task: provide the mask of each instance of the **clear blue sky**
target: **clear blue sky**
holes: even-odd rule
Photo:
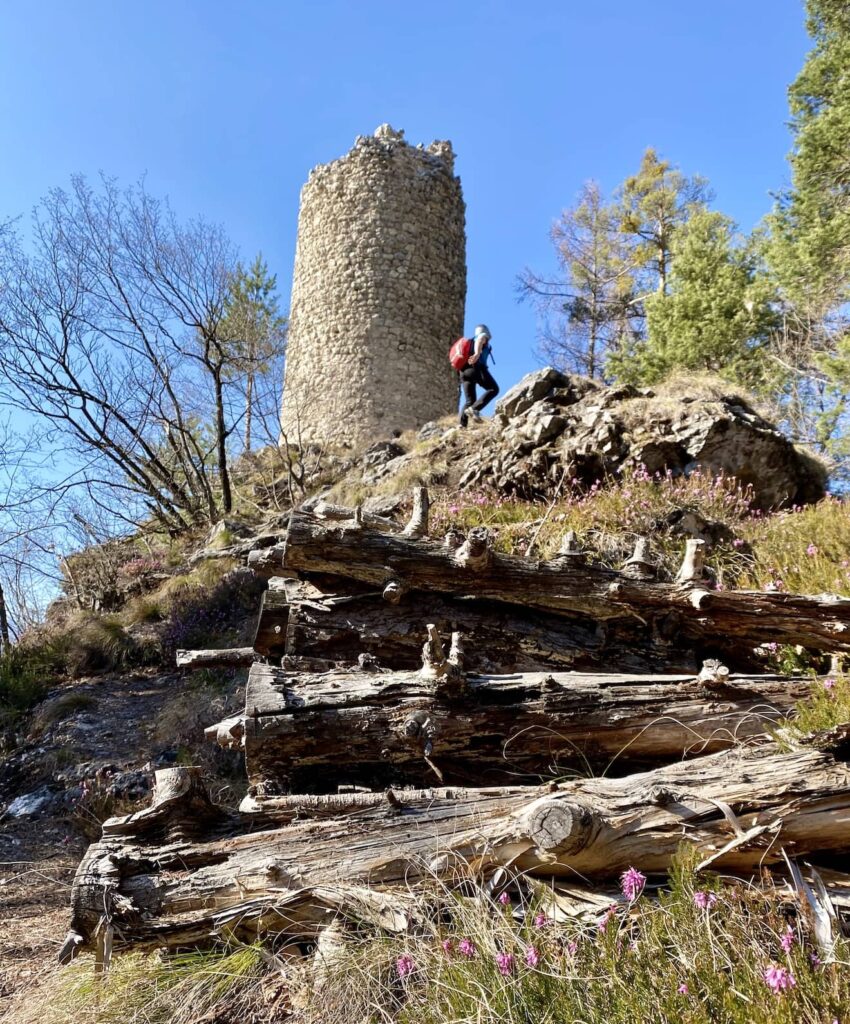
[[[224,224],[247,258],[262,249],[288,301],[300,187],[313,165],[334,159],[383,121],[404,129],[410,142],[452,139],[467,205],[469,287],[466,324],[484,320],[491,326],[503,389],[534,365],[534,313],[515,301],[515,277],[525,264],[543,271],[552,264],[547,234],[551,221],[589,177],[609,190],[637,167],[643,148],[652,145],[687,172],[705,174],[716,191],[716,205],[748,230],[770,206],[769,192],[787,180],[787,89],[809,48],[801,0],[591,0],[425,0],[290,0],[144,0],[41,0],[0,6],[0,218],[28,212],[41,195],[76,172],[112,174],[129,183],[145,173],[152,194],[167,194],[180,215],[200,214]]]

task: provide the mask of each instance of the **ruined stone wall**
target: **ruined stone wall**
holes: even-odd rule
[[[449,142],[434,142],[426,148],[408,146],[401,133],[384,124],[370,137],[358,137],[352,150],[343,158],[314,169],[302,189],[281,420],[282,434],[290,443],[327,442],[360,445],[453,412],[457,407],[457,377],[446,358],[450,343],[462,334],[466,287],[464,206],[460,182],[453,174],[454,155]]]

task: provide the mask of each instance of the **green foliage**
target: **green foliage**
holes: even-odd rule
[[[49,669],[46,664],[47,660],[36,651],[14,646],[0,655],[0,728],[12,726],[32,708],[44,698],[51,680]]]
[[[618,203],[621,231],[633,240],[632,250],[637,267],[642,271],[640,282],[644,290],[666,291],[672,256],[673,239],[677,228],[686,223],[693,213],[704,208],[710,198],[707,182],[698,176],[688,177],[665,160],[660,159],[654,149],[648,148],[643,155],[638,173],[626,179],[619,191]]]
[[[653,385],[677,369],[708,370],[752,388],[765,385],[765,367],[762,350],[777,319],[771,304],[775,296],[766,275],[760,271],[753,246],[735,236],[733,223],[720,213],[697,208],[688,219],[673,229],[670,245],[670,266],[666,291],[657,291],[645,299],[648,337],[630,352],[615,353],[607,369],[621,380]]]
[[[256,379],[269,371],[276,358],[282,354],[285,342],[286,318],[280,314],[276,288],[276,275],[270,275],[265,259],[259,253],[249,268],[239,263],[231,279],[222,326],[222,336],[226,339],[229,361],[229,377],[244,379],[245,409],[244,448],[251,450],[253,411],[259,397],[256,393]]]
[[[642,894],[629,904],[621,898],[594,923],[553,923],[545,912],[558,899],[543,887],[530,902],[505,908],[482,897],[477,899],[450,893],[438,893],[432,901],[447,908],[444,915],[423,933],[391,941],[354,941],[323,987],[322,1015],[308,1017],[337,1024],[396,1021],[400,1024],[437,1024],[472,1021],[482,1024],[632,1024],[639,1021],[668,1024],[830,1024],[850,995],[847,941],[838,941],[835,963],[825,964],[805,921],[771,891],[741,884],[721,888],[716,877],[695,874],[696,851],[684,850],[673,867],[670,888],[654,898]],[[786,985],[775,991],[768,982],[777,967]]]
[[[843,674],[813,679],[811,693],[806,700],[798,702],[792,726],[783,728],[783,734],[791,733],[798,736],[829,729],[850,722],[850,677]]]
[[[850,64],[850,10],[844,0],[807,0],[807,28],[815,43],[789,93],[794,147],[790,157],[793,188],[781,197],[773,219],[775,243],[774,263],[787,295],[797,304],[822,314],[850,299],[850,80],[846,71]]]
[[[254,1021],[258,1024],[272,1024],[277,1012],[260,990],[275,969],[267,964],[273,959],[257,945],[191,951],[175,955],[130,953],[114,957],[106,976],[95,975],[90,960],[85,958],[56,976],[47,988],[51,996],[50,1005],[20,1007],[20,1024],[182,1024],[195,1024],[200,1021]]]

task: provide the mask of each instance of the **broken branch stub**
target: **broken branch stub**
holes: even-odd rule
[[[430,499],[427,488],[423,486],[416,486],[413,492],[413,508],[411,517],[403,532],[403,536],[414,537],[424,537],[428,536]]]
[[[490,531],[485,527],[475,527],[470,529],[463,543],[454,552],[454,560],[456,564],[466,569],[474,571],[483,570],[489,564],[491,551],[490,542]]]
[[[633,553],[629,559],[623,564],[622,573],[632,579],[645,580],[651,580],[656,577],[656,565],[651,561],[649,551],[649,540],[645,537],[639,537],[636,541]]]
[[[701,580],[704,575],[705,549],[706,545],[704,540],[690,537],[686,542],[685,553],[681,567],[676,577],[676,582],[684,583]]]

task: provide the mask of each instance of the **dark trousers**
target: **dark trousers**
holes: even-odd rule
[[[460,378],[465,400],[461,412],[461,419],[469,408],[478,413],[499,394],[499,386],[485,364],[479,360],[479,362],[460,371]],[[476,386],[480,386],[484,391],[480,398],[476,398]]]

